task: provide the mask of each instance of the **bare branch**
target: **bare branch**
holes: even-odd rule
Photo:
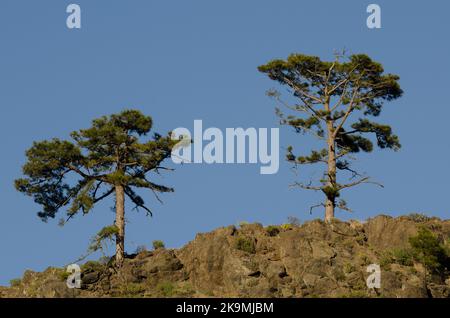
[[[163,202],[160,198],[157,193],[154,189],[151,189],[151,190],[155,197],[158,201],[159,202],[162,204],[163,204]]]
[[[94,198],[94,203],[96,203],[102,200],[112,194],[115,190],[116,189],[112,188],[110,190],[104,193],[104,194],[97,198],[94,197],[93,200]]]
[[[336,58],[334,62],[332,64],[328,71],[328,75],[326,77],[325,86],[324,84],[326,91],[326,93],[327,95],[332,94],[328,92],[328,85],[329,81],[332,71],[333,70],[335,66],[338,61],[339,58],[336,55]]]
[[[95,189],[93,193],[93,197],[95,198],[98,191],[103,183],[103,181],[99,181],[97,184]]]
[[[299,187],[303,189],[318,191],[321,191],[322,189],[322,187],[307,185],[301,184],[303,183],[296,182],[293,184],[289,186],[292,187]]]
[[[337,167],[340,170],[345,170],[350,172],[351,174],[352,172],[352,177],[349,179],[353,179],[358,176],[361,177],[362,175],[355,170],[351,169],[348,165],[348,163],[345,165]]]
[[[321,206],[324,207],[326,206],[322,203],[320,203],[315,205],[314,205],[310,207],[309,212],[310,210],[310,215],[312,215],[312,213],[313,209],[314,209]]]
[[[385,187],[380,183],[372,181],[369,180],[369,177],[365,177],[355,182],[347,184],[338,185],[338,189],[340,190],[345,188],[349,188],[357,185],[365,183],[368,184],[374,184],[379,186],[383,188]]]
[[[355,90],[353,94],[352,98],[346,111],[344,116],[339,125],[338,125],[333,133],[333,139],[335,139],[338,133],[343,126],[345,122],[354,109],[355,104],[354,103],[356,96],[359,90],[359,85]]]
[[[337,208],[338,208],[345,211],[352,213],[354,211],[352,210],[351,209],[347,207],[347,203],[343,200],[340,200],[338,204],[337,203]]]

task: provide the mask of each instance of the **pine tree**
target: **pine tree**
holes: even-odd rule
[[[397,150],[401,147],[398,136],[394,135],[390,126],[371,121],[370,118],[379,116],[386,101],[392,101],[404,94],[398,82],[399,76],[385,73],[382,65],[374,61],[367,55],[357,54],[346,57],[342,54],[336,54],[334,61],[322,61],[319,57],[300,54],[292,54],[285,60],[273,60],[264,65],[259,66],[258,70],[287,88],[296,100],[296,104],[292,105],[281,99],[281,94],[275,90],[268,91],[268,95],[277,99],[290,114],[286,115],[278,107],[276,111],[281,124],[291,126],[300,134],[309,133],[317,137],[323,145],[322,149],[312,151],[308,156],[295,156],[292,145],[287,148],[287,160],[295,165],[318,164],[325,164],[326,168],[322,180],[305,184],[298,182],[294,184],[300,188],[324,192],[325,202],[315,206],[325,206],[325,219],[329,222],[334,216],[336,207],[348,210],[344,200],[337,201],[342,190],[364,183],[376,183],[351,168],[351,162],[354,158],[353,154],[361,151],[370,153],[373,149],[373,143],[368,136],[373,135],[379,148]],[[340,183],[337,178],[337,171],[351,172],[351,181]]]
[[[135,192],[136,188],[148,189],[154,193],[157,199],[160,192],[173,192],[172,188],[157,184],[149,180],[149,173],[169,169],[160,164],[171,155],[171,151],[176,142],[171,139],[170,133],[164,137],[156,133],[145,141],[140,140],[148,134],[152,127],[152,119],[136,110],[126,110],[120,113],[93,120],[91,128],[76,131],[71,134],[72,141],[54,139],[46,141],[34,142],[32,146],[26,153],[27,161],[23,168],[24,178],[15,180],[16,189],[31,197],[43,208],[37,215],[44,221],[53,218],[60,209],[67,208],[67,221],[81,211],[84,215],[91,211],[96,203],[115,194],[116,219],[114,224],[116,241],[116,265],[121,266],[125,256],[124,246],[125,238],[125,200],[126,196],[137,208],[143,208],[147,214],[152,215],[151,211],[146,205],[143,198]]]

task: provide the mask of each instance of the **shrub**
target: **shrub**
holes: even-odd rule
[[[450,262],[450,258],[447,251],[445,247],[433,233],[425,227],[420,227],[417,236],[411,237],[409,240],[411,247],[414,259],[423,265],[426,269],[432,273],[440,274],[444,274],[445,270],[449,268]]]
[[[360,260],[362,264],[362,265],[367,266],[371,264],[373,262],[371,261],[369,256],[365,254],[361,254],[360,256]]]
[[[412,221],[419,223],[421,223],[429,221],[431,218],[425,215],[426,214],[418,213],[412,213],[408,215],[407,214],[407,218]]]
[[[365,244],[366,241],[367,243],[367,236],[366,238],[365,234],[361,233],[362,234],[358,234],[356,238],[356,242],[360,245],[361,245],[361,246]]]
[[[159,240],[155,240],[154,242],[153,240],[152,246],[153,244],[153,249],[155,250],[160,249],[164,249],[165,247],[165,245],[163,241]]]
[[[138,283],[128,283],[123,286],[122,295],[122,296],[127,297],[135,297],[141,294],[145,291],[145,287],[142,284]]]
[[[170,297],[173,296],[175,288],[175,286],[170,282],[163,282],[157,285],[157,290],[162,293],[162,295],[166,297]]]
[[[87,262],[81,266],[82,273],[83,272],[100,272],[104,270],[105,270],[105,265],[97,261],[89,261]]]
[[[414,262],[414,258],[413,253],[411,249],[391,249],[393,250],[388,250],[383,252],[380,259],[380,266],[384,269],[388,269],[390,264],[397,264],[405,266],[412,266]]]
[[[353,264],[349,263],[345,263],[343,267],[343,271],[345,274],[349,274],[355,271],[355,266]]]
[[[250,223],[246,221],[241,221],[238,223],[240,227],[242,227],[246,225],[249,225]]]
[[[414,259],[413,256],[413,252],[410,250],[412,249],[397,249],[392,251],[392,255],[395,261],[395,263],[405,266],[412,266],[413,264]]]
[[[388,251],[384,251],[381,255],[379,260],[380,266],[383,270],[388,270],[390,269],[390,265],[395,262],[395,259],[393,257],[392,252]]]
[[[286,230],[284,231],[290,230],[292,229],[292,225],[290,224],[282,224],[281,227],[281,229]]]
[[[192,286],[192,285],[186,282],[181,282],[183,283],[179,283],[173,293],[178,297],[189,297],[195,294],[195,290]]]
[[[72,274],[64,269],[60,269],[57,274],[58,278],[62,281],[67,281],[68,277]]]
[[[248,253],[253,254],[257,251],[256,250],[254,242],[252,239],[243,237],[239,237],[236,242],[236,248],[239,250],[241,250]]]
[[[12,287],[16,287],[20,285],[21,283],[21,279],[17,278],[18,279],[14,279],[10,280],[10,286]]]
[[[333,273],[332,273],[334,277],[337,281],[345,281],[346,276],[345,275],[344,271],[341,269],[337,267],[333,270]]]
[[[278,226],[277,226],[272,225],[268,226],[266,230],[269,236],[275,236],[279,234],[280,230]]]

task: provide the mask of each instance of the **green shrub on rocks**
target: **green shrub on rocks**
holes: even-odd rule
[[[414,222],[421,223],[426,222],[432,219],[428,216],[424,214],[420,213],[412,213],[408,215],[407,214],[406,218]]]
[[[379,264],[382,270],[389,271],[391,267],[391,263],[392,265],[395,261],[395,260],[392,255],[392,252],[390,251],[383,251],[379,259]]]
[[[254,241],[252,239],[244,237],[239,237],[236,241],[235,247],[239,250],[241,250],[248,253],[253,254],[256,252],[256,249]]]
[[[421,263],[431,274],[443,274],[446,270],[450,269],[450,258],[449,253],[444,244],[441,243],[438,237],[433,234],[430,230],[425,227],[420,227],[417,235],[409,238],[410,248],[394,249],[389,251],[385,251],[380,259],[380,264],[382,267],[386,267],[390,264],[394,263],[405,266],[413,266],[415,262]]]
[[[139,283],[128,283],[124,285],[122,291],[122,296],[125,297],[138,297],[142,295],[142,294],[145,290],[145,286]]]
[[[267,231],[268,235],[272,237],[278,235],[280,232],[280,230],[278,226],[271,225],[266,228],[266,233]]]
[[[170,297],[174,295],[175,287],[172,282],[163,282],[157,285],[157,290],[165,297]]]
[[[67,281],[68,277],[72,274],[69,272],[64,269],[58,269],[57,274],[58,278],[62,281]]]
[[[440,241],[438,237],[433,234],[430,230],[424,227],[420,227],[417,236],[411,237],[409,240],[414,260],[422,264],[430,273],[439,274],[444,274],[445,271],[450,269],[450,258],[449,253],[445,246]]]
[[[346,262],[343,267],[343,271],[345,274],[349,274],[355,271],[356,270],[354,265],[348,262]]]
[[[153,240],[152,246],[153,244],[153,249],[155,250],[160,249],[164,249],[165,247],[165,245],[163,241],[159,240],[155,240],[154,242]]]
[[[409,249],[396,249],[392,251],[392,255],[395,262],[396,263],[405,266],[412,266],[414,262],[413,259],[413,252]]]
[[[284,231],[292,230],[293,226],[290,224],[282,224],[281,227],[281,229],[286,230]]]
[[[21,279],[17,278],[18,279],[14,279],[10,280],[10,286],[12,287],[16,287],[20,285],[21,283]]]
[[[98,261],[89,261],[87,262],[81,266],[82,273],[83,272],[100,272],[104,270],[106,266],[100,262]]]

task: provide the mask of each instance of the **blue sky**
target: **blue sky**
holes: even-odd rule
[[[384,64],[386,70],[400,75],[405,96],[388,105],[379,120],[391,124],[401,139],[403,147],[399,153],[379,151],[361,157],[359,166],[375,179],[386,185],[384,189],[366,185],[345,193],[345,198],[355,213],[337,212],[340,218],[364,219],[382,213],[394,215],[418,212],[448,218],[448,158],[450,154],[447,126],[450,113],[448,94],[450,63],[450,45],[448,41],[450,3],[446,1],[374,1],[382,7],[382,30],[370,30],[365,26],[367,1],[239,1],[235,0],[219,1],[173,1],[1,0],[0,5],[0,103],[2,147],[0,170],[1,205],[0,240],[0,284],[5,285],[13,278],[21,276],[25,269],[42,270],[50,265],[61,266],[69,263],[84,253],[91,237],[103,226],[113,222],[112,201],[100,204],[89,215],[76,217],[63,228],[57,226],[57,219],[43,224],[35,214],[40,209],[31,199],[14,190],[13,179],[20,177],[25,151],[33,141],[55,137],[66,138],[71,131],[88,127],[92,118],[130,108],[136,108],[153,117],[156,131],[164,133],[180,126],[192,129],[194,119],[202,119],[204,127],[277,127],[273,101],[265,96],[265,90],[278,86],[258,72],[256,67],[274,58],[284,58],[294,52],[316,55],[329,60],[334,50],[345,48],[351,53],[365,53]],[[284,223],[289,215],[305,220],[323,216],[318,210],[310,217],[308,208],[322,199],[320,194],[288,188],[296,179],[288,164],[282,161],[279,173],[274,175],[259,175],[259,165],[178,165],[175,172],[167,173],[156,181],[175,187],[175,193],[163,195],[164,205],[159,204],[149,193],[147,201],[155,213],[154,218],[147,218],[143,212],[127,211],[127,250],[132,252],[140,245],[150,246],[153,240],[163,240],[168,247],[180,247],[194,238],[196,233],[243,221],[271,224]],[[311,143],[284,127],[280,132],[281,158],[287,145],[293,144],[297,150],[310,149]],[[82,11],[82,30],[67,30],[65,8],[70,3],[80,4]]]

